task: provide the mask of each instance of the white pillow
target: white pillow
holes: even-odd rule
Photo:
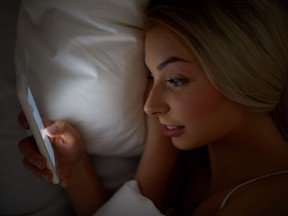
[[[19,17],[16,53],[16,63],[17,73],[25,73],[37,102],[42,116],[52,120],[62,119],[70,121],[80,132],[84,140],[88,153],[99,155],[135,156],[141,152],[145,135],[145,122],[143,108],[143,97],[146,85],[146,69],[144,64],[143,45],[144,40],[143,21],[143,14],[149,1],[143,0],[23,0]]]

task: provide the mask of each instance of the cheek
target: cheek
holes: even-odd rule
[[[233,131],[241,121],[243,112],[239,105],[229,100],[217,92],[210,93],[208,94],[188,99],[183,104],[182,108],[179,112],[184,125],[186,126],[190,134],[196,142],[209,141],[220,138],[230,131]]]
[[[189,132],[189,137],[192,141],[193,145],[201,145],[209,143],[220,139],[236,129],[241,123],[243,116],[243,110],[236,104],[227,99],[221,95],[214,95],[217,97],[208,97],[198,101],[197,105],[196,105],[190,109],[190,114],[185,121],[185,123]],[[186,109],[188,110],[188,106]]]
[[[182,107],[181,114],[181,120],[186,128],[186,132],[182,136],[178,137],[173,140],[174,145],[180,149],[185,150],[190,150],[213,142],[220,139],[235,129],[239,123],[239,118],[238,111],[233,108],[229,106],[223,105],[221,97],[216,100],[204,100],[200,105],[200,101],[193,108],[193,103],[191,103],[192,106],[188,106]]]
[[[210,94],[204,94],[204,92],[196,94],[192,97],[191,98],[191,94],[186,97],[183,97],[182,100],[183,101],[182,106],[179,104],[179,109],[181,109],[182,115],[186,116],[187,120],[189,119],[193,121],[205,118],[210,117],[216,113],[220,112],[224,108],[224,104],[228,103],[227,102],[227,99],[222,96],[222,95],[215,91],[212,91],[208,93]]]

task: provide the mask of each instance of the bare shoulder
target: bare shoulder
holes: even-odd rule
[[[288,173],[284,173],[282,174],[274,175],[267,178],[261,179],[243,186],[236,191],[232,195],[223,209],[218,212],[217,215],[222,216],[231,215],[238,216],[236,215],[257,216],[273,215],[277,216],[288,215]]]

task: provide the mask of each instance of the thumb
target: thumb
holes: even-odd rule
[[[61,135],[61,132],[55,123],[52,124],[45,128],[45,130],[46,134],[50,137],[55,137]]]
[[[50,140],[52,145],[54,149],[54,150],[58,150],[56,151],[61,154],[62,153],[62,149],[64,145],[64,142],[62,136],[63,132],[56,122],[53,123],[45,128],[45,132],[47,135],[47,136],[51,138]]]
[[[46,129],[46,133],[49,137],[54,138],[56,142],[55,143],[59,145],[63,145],[65,142],[65,146],[68,148],[76,143],[82,142],[81,141],[80,135],[68,122],[64,121],[57,121],[47,127]]]

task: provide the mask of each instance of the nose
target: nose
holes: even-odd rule
[[[165,96],[161,91],[160,89],[153,86],[150,91],[149,95],[144,106],[144,110],[148,115],[152,115],[153,116],[163,114],[168,112],[169,111],[169,107],[166,101],[166,97]]]

